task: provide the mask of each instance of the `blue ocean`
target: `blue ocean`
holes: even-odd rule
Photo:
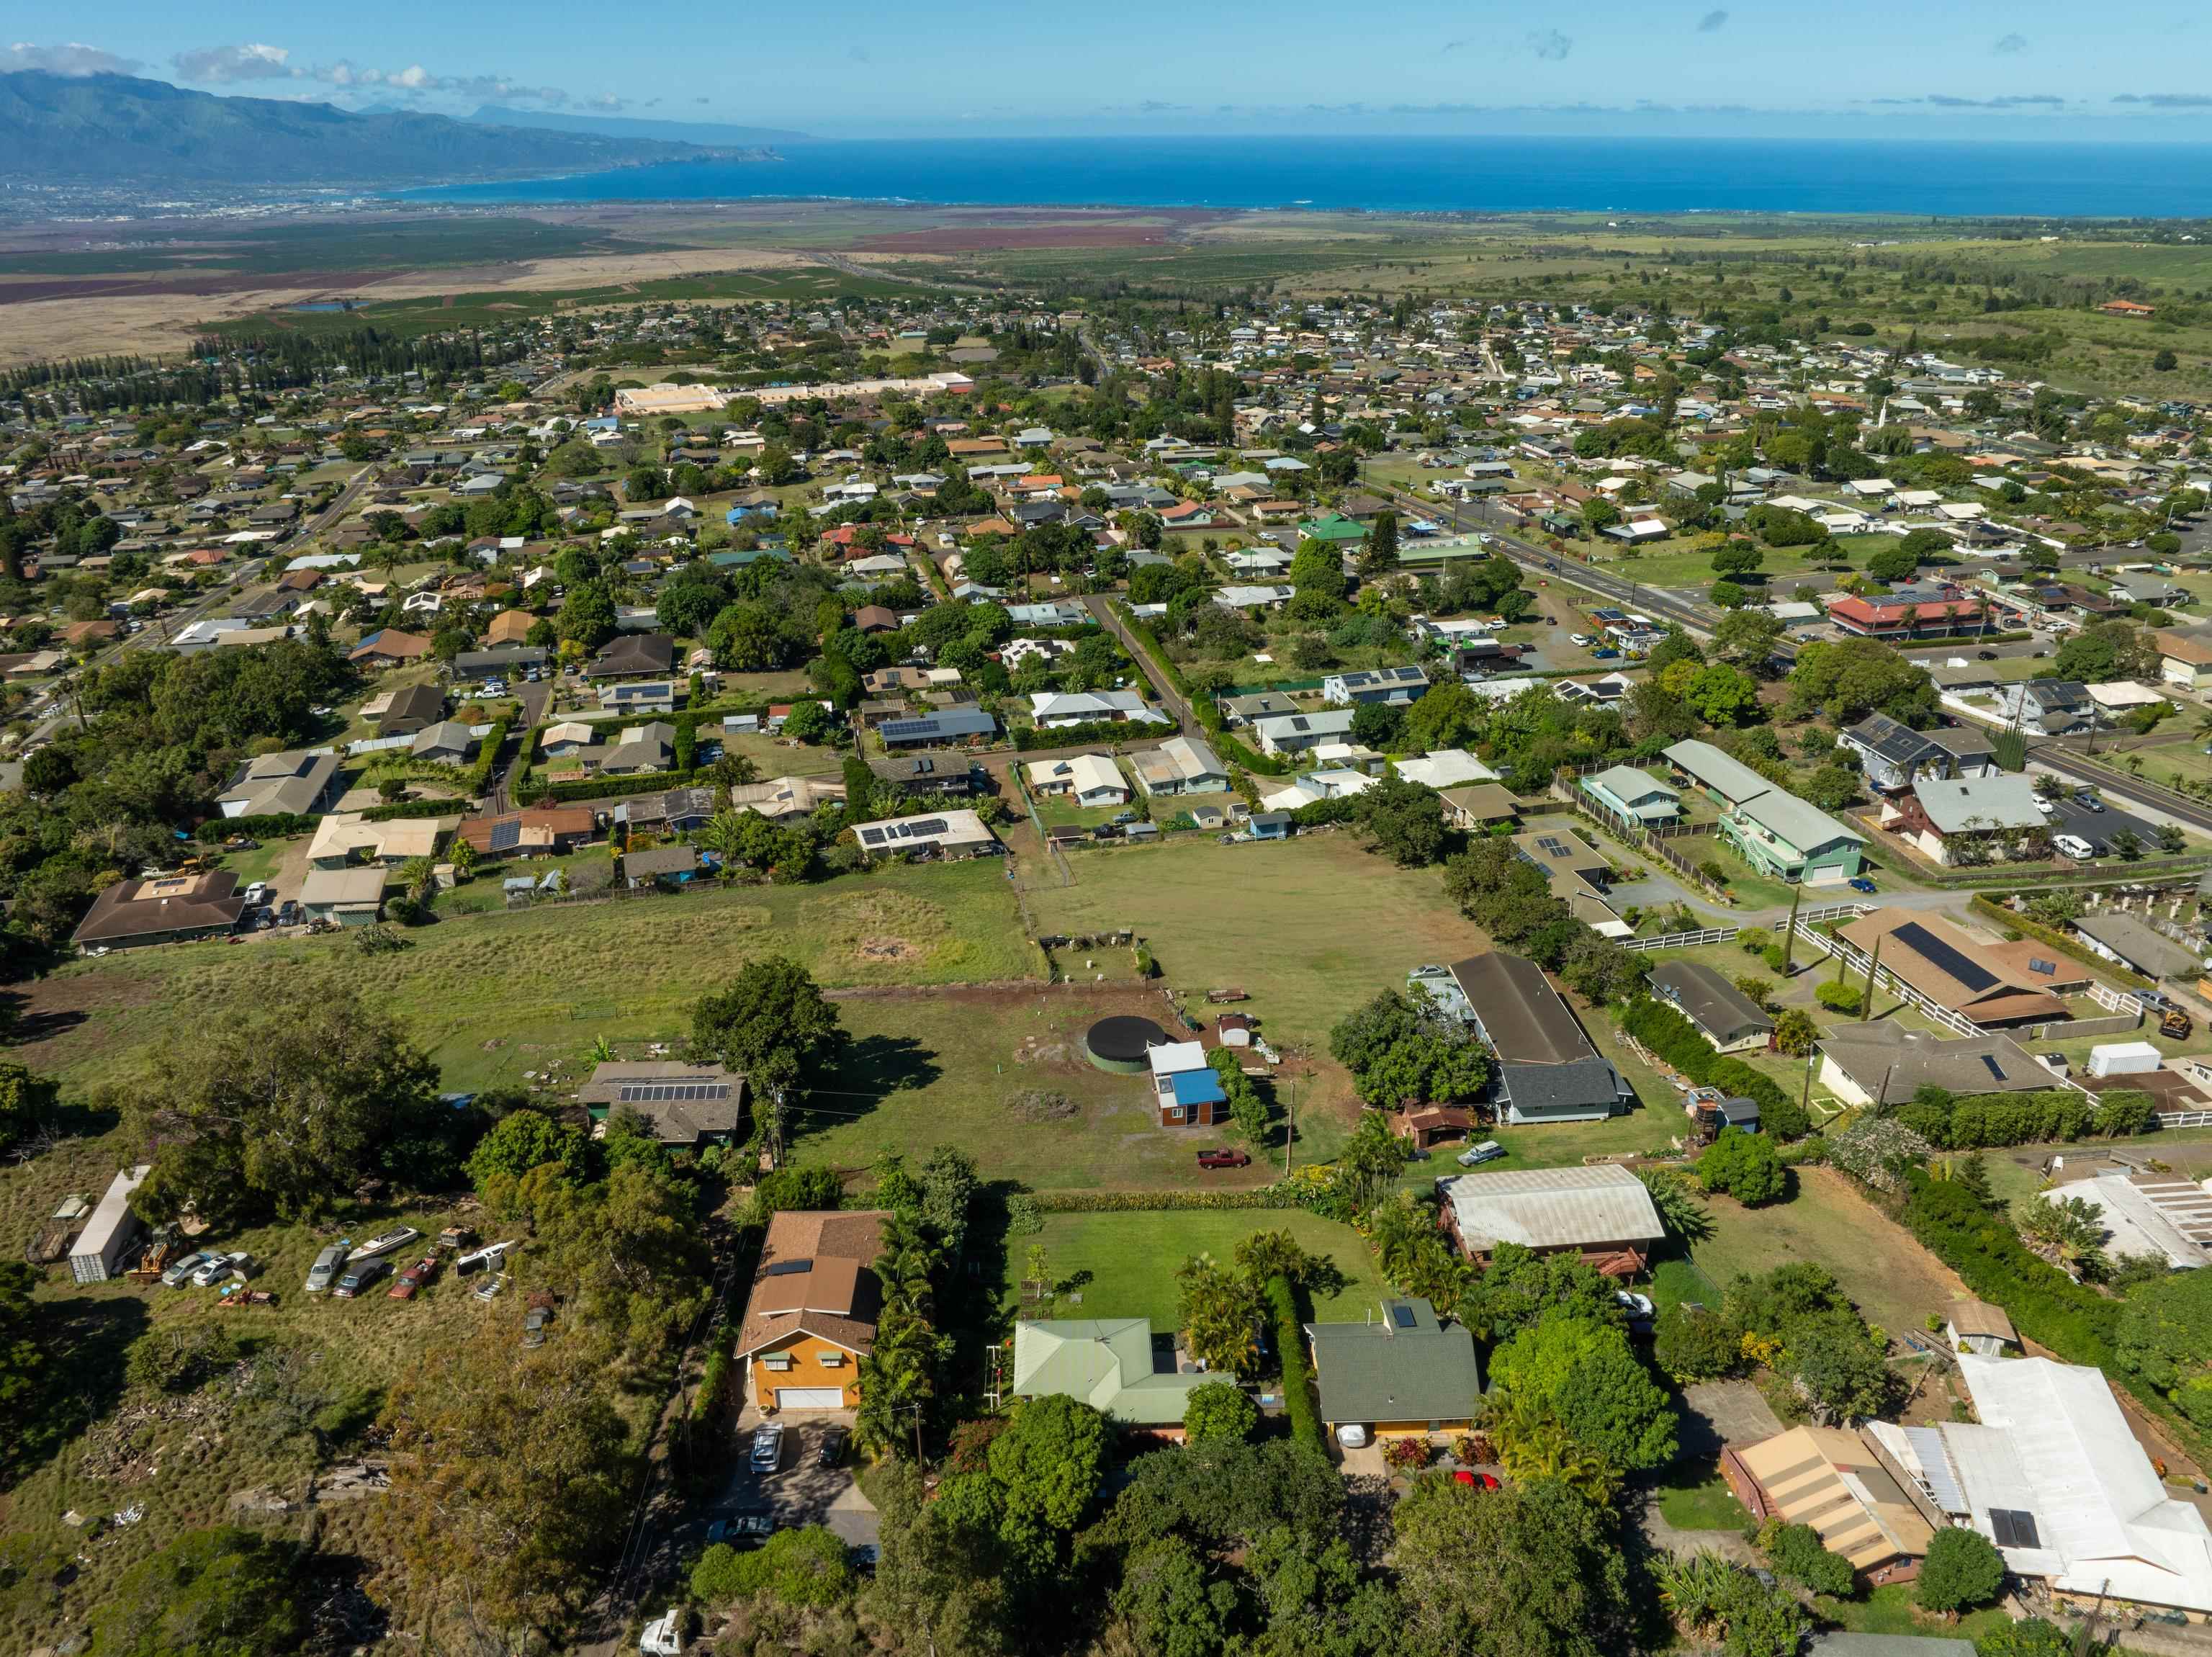
[[[1538,137],[1231,137],[825,141],[782,144],[777,160],[752,163],[679,163],[584,175],[399,192],[404,198],[491,203],[818,198],[949,204],[1342,210],[1397,212],[1512,212],[1553,210],[1626,213],[1722,212],[2118,218],[2212,216],[2212,145],[1942,142],[1802,142]]]

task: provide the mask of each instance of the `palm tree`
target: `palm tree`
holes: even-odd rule
[[[602,1034],[593,1038],[586,1056],[595,1063],[604,1063],[615,1062],[617,1056],[615,1048],[608,1036]]]
[[[2036,1252],[2081,1281],[2091,1281],[2104,1276],[2107,1266],[2103,1252],[2105,1229],[2100,1209],[2083,1198],[2037,1197],[2014,1201],[2011,1212],[2021,1237]]]
[[[1492,1394],[1484,1407],[1483,1423],[1497,1447],[1500,1464],[1518,1483],[1547,1478],[1567,1485],[1596,1503],[1610,1507],[1618,1493],[1622,1476],[1602,1455],[1578,1441],[1543,1404],[1508,1391]]]
[[[434,861],[429,856],[418,856],[405,861],[399,872],[400,883],[404,891],[410,899],[419,901],[436,880]]]

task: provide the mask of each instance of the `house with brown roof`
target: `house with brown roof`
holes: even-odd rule
[[[118,882],[102,892],[71,936],[80,948],[121,948],[222,935],[233,930],[246,906],[233,870],[218,869],[198,874],[156,875]]]
[[[489,648],[526,643],[529,633],[538,618],[527,611],[510,609],[498,612],[486,627],[483,643]]]
[[[1990,952],[1982,942],[1933,912],[1892,907],[1878,910],[1838,928],[1838,935],[1863,952],[1880,951],[1880,966],[1943,1008],[1982,1026],[2061,1019],[2069,1015],[2063,1000],[2048,988]]]
[[[677,1061],[610,1062],[597,1064],[588,1080],[578,1089],[577,1101],[600,1119],[617,1111],[630,1112],[650,1123],[660,1144],[689,1150],[710,1143],[726,1143],[737,1134],[744,1115],[744,1078],[717,1064],[697,1064]]]
[[[860,1400],[859,1364],[872,1350],[883,1300],[875,1269],[885,1210],[823,1212],[785,1210],[769,1221],[734,1353],[744,1367],[746,1397],[764,1412],[856,1408]]]
[[[1811,1526],[1827,1550],[1845,1556],[1861,1579],[1872,1587],[1915,1579],[1936,1530],[1889,1457],[1857,1434],[1843,1429],[1798,1426],[1763,1441],[1723,1452],[1720,1469],[1731,1490],[1754,1518]]]
[[[421,659],[428,655],[432,644],[429,637],[385,627],[363,637],[349,654],[348,660],[355,666],[372,669],[384,668]]]

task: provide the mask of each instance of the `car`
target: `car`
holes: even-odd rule
[[[246,888],[243,895],[245,903],[250,907],[258,907],[265,904],[272,894],[270,886],[265,882],[256,882]]]
[[[1590,652],[1593,657],[1597,660],[1617,660],[1620,654],[1618,649],[1610,646],[1597,648]]]
[[[750,1465],[751,1471],[757,1475],[776,1471],[781,1465],[785,1429],[781,1422],[769,1422],[761,1426],[756,1430],[750,1448]]]
[[[2053,838],[2053,844],[2057,850],[2066,856],[2077,862],[2087,862],[2097,855],[2090,844],[2078,836],[2062,834]]]
[[[1339,1424],[1335,1430],[1335,1435],[1339,1443],[1347,1448],[1364,1448],[1371,1441],[1372,1435],[1369,1428],[1364,1424],[1354,1422]]]
[[[672,1606],[662,1616],[648,1622],[641,1632],[638,1647],[642,1657],[681,1657],[684,1651],[684,1631],[686,1617],[682,1606]]]
[[[301,913],[299,904],[295,899],[285,899],[280,905],[276,913],[278,925],[289,926],[298,923]]]
[[[331,1294],[339,1298],[351,1298],[361,1295],[391,1270],[389,1262],[380,1257],[348,1262],[347,1269],[332,1287]]]
[[[775,1515],[766,1513],[745,1513],[712,1520],[708,1527],[707,1539],[710,1544],[748,1538],[765,1538],[775,1533],[778,1526]]]
[[[834,1425],[825,1429],[818,1446],[816,1459],[818,1466],[827,1469],[837,1468],[843,1460],[849,1437],[848,1429],[841,1425]]]
[[[1495,1141],[1486,1141],[1471,1147],[1459,1154],[1455,1160],[1462,1167],[1471,1167],[1503,1157],[1507,1154],[1504,1147]]]
[[[1579,648],[1588,648],[1592,643],[1591,637],[1582,633],[1572,633],[1569,636],[1571,643]]]
[[[408,1301],[434,1278],[440,1265],[440,1258],[434,1252],[425,1256],[401,1273],[388,1293],[388,1298]]]
[[[204,1251],[195,1251],[173,1264],[162,1271],[160,1281],[166,1288],[179,1288],[187,1286],[200,1270],[210,1264],[221,1264],[226,1258],[219,1253]]]
[[[2037,809],[2046,817],[2055,815],[2057,811],[2057,807],[2054,801],[2039,795],[2035,799],[2034,803]]]
[[[1252,1160],[1247,1153],[1230,1148],[1215,1148],[1197,1153],[1198,1166],[1205,1169],[1231,1168],[1248,1167]]]
[[[234,1272],[241,1277],[250,1276],[253,1264],[252,1255],[242,1252],[214,1255],[191,1276],[191,1282],[197,1287],[209,1287],[230,1276]]]
[[[1498,1490],[1503,1487],[1496,1475],[1468,1469],[1454,1470],[1453,1477],[1455,1482],[1484,1490]]]
[[[1863,894],[1873,894],[1877,890],[1875,882],[1869,878],[1862,876],[1852,878],[1848,883],[1850,888]]]
[[[343,1244],[327,1246],[319,1253],[307,1277],[305,1286],[307,1293],[319,1293],[329,1288],[340,1272],[348,1257],[349,1250]]]
[[[1984,661],[1998,660],[1998,653],[1994,650],[1985,649],[1977,652],[1978,659]]]
[[[503,1269],[505,1253],[514,1246],[512,1240],[484,1246],[458,1258],[455,1262],[456,1275],[468,1276],[489,1270],[495,1271]]]
[[[1652,1328],[1656,1319],[1656,1305],[1649,1296],[1635,1291],[1623,1289],[1615,1292],[1615,1301],[1626,1314],[1631,1327],[1640,1331],[1646,1331]]]

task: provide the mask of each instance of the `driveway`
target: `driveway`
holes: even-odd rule
[[[738,1465],[716,1509],[716,1514],[767,1511],[775,1516],[781,1528],[822,1525],[853,1546],[873,1548],[878,1540],[878,1514],[858,1488],[851,1446],[840,1466],[828,1470],[818,1465],[816,1455],[825,1429],[834,1424],[852,1428],[853,1410],[787,1413],[780,1417],[786,1428],[781,1466],[772,1474],[755,1475],[749,1465],[751,1432],[764,1418],[749,1404],[739,1416],[738,1426]]]
[[[1742,1380],[1698,1384],[1684,1388],[1679,1436],[1681,1455],[1686,1459],[1717,1455],[1723,1447],[1758,1442],[1782,1432],[1782,1425],[1771,1407],[1752,1383]]]

